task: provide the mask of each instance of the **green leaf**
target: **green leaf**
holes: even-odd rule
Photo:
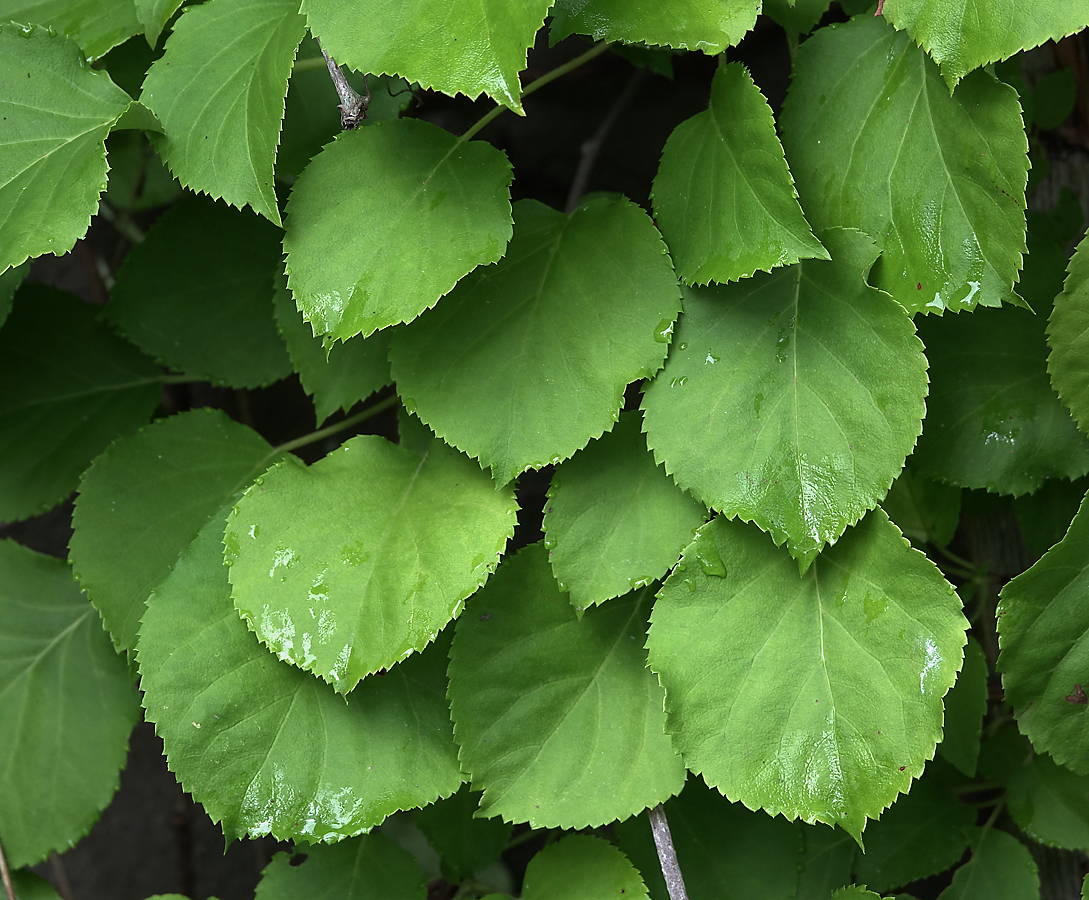
[[[929,543],[939,547],[946,547],[954,536],[960,518],[961,496],[960,489],[915,474],[906,467],[896,479],[882,503],[884,510],[907,537],[922,550]]]
[[[305,33],[305,21],[298,11],[297,0],[212,0],[189,8],[174,25],[163,56],[153,64],[144,81],[140,100],[158,116],[165,133],[151,137],[158,151],[182,185],[240,208],[246,205],[275,224],[281,223],[274,187],[274,162],[290,72],[298,46]]]
[[[754,25],[760,8],[760,0],[727,0],[710,5],[699,0],[675,0],[667,5],[650,0],[557,0],[552,12],[551,41],[554,45],[561,39],[575,33],[590,35],[593,39],[668,46],[680,49],[700,50],[713,56],[738,43]]]
[[[808,34],[818,23],[830,6],[830,0],[763,0],[762,12],[782,26],[791,35]]]
[[[141,627],[138,650],[145,709],[165,745],[168,763],[185,788],[223,828],[228,840],[272,834],[281,839],[328,842],[357,834],[376,825],[394,811],[425,805],[456,790],[462,780],[444,696],[446,641],[365,684],[347,698],[337,695],[319,680],[273,658],[246,627],[233,607],[220,539],[224,522],[217,517],[204,527],[151,599]]]
[[[506,847],[511,834],[511,827],[500,819],[473,817],[479,802],[479,794],[471,791],[466,784],[453,796],[414,812],[415,822],[442,860],[459,878],[466,878],[498,859]]]
[[[654,461],[641,434],[639,413],[622,413],[618,426],[556,469],[550,484],[543,525],[550,563],[561,590],[570,592],[571,602],[580,610],[645,586],[663,576],[707,517],[703,506],[680,490]]]
[[[935,66],[904,34],[893,30],[880,18],[862,15],[845,24],[822,29],[803,45],[796,58],[796,73],[782,115],[783,142],[807,217],[817,230],[836,225],[861,228],[879,243],[883,257],[871,280],[912,312],[956,311],[1021,302],[1013,290],[1025,245],[1025,190],[1028,169],[1027,144],[1016,91],[983,71],[967,78],[952,97]]]
[[[519,74],[526,66],[526,53],[554,0],[522,0],[514,5],[502,0],[407,0],[394,4],[368,4],[365,11],[349,0],[304,0],[302,7],[312,33],[322,38],[324,48],[337,62],[363,72],[400,75],[411,82],[452,95],[462,92],[474,100],[482,91],[503,104],[521,113]]]
[[[135,0],[136,12],[140,23],[143,27],[148,44],[154,49],[162,32],[174,14],[181,6],[184,0]]]
[[[342,134],[311,161],[294,186],[288,206],[284,246],[289,285],[298,306],[316,332],[341,340],[411,320],[433,305],[471,269],[500,260],[511,234],[509,188],[512,172],[504,153],[483,142],[466,143],[429,122],[406,119],[379,123]]]
[[[1089,487],[1089,479],[1083,478],[1073,481],[1049,479],[1038,491],[1015,498],[1013,503],[1018,525],[1028,547],[1034,558],[1040,557],[1063,538]]]
[[[88,67],[76,44],[44,28],[0,25],[0,118],[5,124],[0,136],[0,271],[46,253],[63,255],[85,234],[107,182],[107,166],[104,142],[112,124],[123,114],[131,99],[104,74]]]
[[[31,263],[25,262],[17,267],[8,269],[0,274],[0,327],[2,327],[12,309],[14,295],[29,273]]]
[[[47,510],[71,494],[88,463],[118,436],[134,430],[148,420],[161,397],[161,375],[155,364],[95,320],[95,308],[70,294],[38,284],[26,284],[18,292],[13,311],[0,333],[0,521],[22,519]]]
[[[484,789],[479,814],[540,827],[584,828],[626,818],[677,794],[684,782],[684,769],[663,729],[662,690],[647,668],[643,640],[651,597],[647,588],[591,610],[580,619],[560,595],[542,546],[534,544],[508,559],[472,602],[470,612],[459,621],[451,654],[449,695],[462,766],[476,789]]]
[[[997,666],[1002,673],[1006,700],[1011,703],[1021,731],[1028,736],[1038,751],[1047,751],[1059,763],[1082,775],[1089,774],[1089,710],[1081,684],[1089,688],[1085,674],[1089,669],[1089,608],[1084,601],[1089,588],[1089,505],[1084,500],[1065,537],[1028,570],[1007,583],[1001,591],[997,618],[1001,650]]]
[[[606,898],[631,898],[638,900],[647,896],[646,888],[639,873],[621,852],[603,839],[586,835],[575,834],[567,836],[541,850],[530,860],[524,879],[521,900],[602,900]]]
[[[716,70],[708,109],[678,125],[666,143],[652,192],[656,220],[670,248],[679,275],[687,284],[733,281],[807,258],[829,259],[827,251],[813,235],[804,216],[776,133],[772,111],[746,69],[736,62]]]
[[[118,649],[133,650],[148,594],[163,580],[197,532],[235,495],[265,469],[275,454],[262,437],[216,410],[195,410],[160,420],[131,436],[117,441],[93,462],[83,475],[73,517],[74,532],[70,542],[70,558],[79,582],[101,613]]]
[[[1042,843],[1072,850],[1082,850],[1089,845],[1089,777],[1075,774],[1068,769],[1056,764],[1045,754],[1037,754],[1032,757],[1031,765],[1019,767],[1010,780],[1007,797],[1011,814],[1021,829],[1030,837]]]
[[[806,567],[825,544],[836,539],[884,496],[921,430],[927,381],[923,348],[905,311],[885,294],[866,285],[863,275],[875,255],[872,243],[858,232],[838,230],[825,235],[833,260],[806,262],[735,285],[685,291],[685,308],[667,366],[644,394],[645,429],[649,446],[678,484],[718,511],[757,523]]]
[[[852,865],[856,855],[857,846],[852,838],[841,830],[830,829],[822,825],[805,825],[799,822],[797,826],[803,837],[803,847],[798,878],[798,889],[794,900],[826,900],[832,891],[850,882]]]
[[[0,21],[30,22],[51,28],[70,38],[78,45],[87,59],[93,61],[141,30],[132,0],[0,0]],[[0,51],[0,60],[9,51]]]
[[[514,529],[517,509],[513,489],[500,490],[473,462],[437,442],[422,456],[371,434],[353,438],[309,468],[294,460],[279,463],[252,484],[230,515],[224,537],[234,603],[256,635],[282,659],[313,673],[347,694],[367,675],[390,668],[413,652],[421,651],[462,610],[465,599],[490,577]]]
[[[393,339],[390,354],[394,379],[404,403],[445,440],[490,466],[497,481],[508,481],[527,469],[560,463],[610,428],[618,417],[627,383],[653,374],[661,367],[680,304],[679,290],[661,239],[650,219],[638,206],[623,198],[599,196],[584,202],[568,217],[530,199],[516,204],[517,230],[505,258],[493,269],[482,270],[465,279],[441,305]]]
[[[388,354],[390,331],[375,334],[365,340],[358,336],[342,343],[334,343],[326,349],[301,318],[288,291],[285,277],[277,275],[274,284],[274,302],[276,323],[304,389],[312,396],[319,426],[338,410],[347,412],[353,405],[391,382]]]
[[[1089,439],[1081,433],[1052,389],[1045,366],[1047,343],[1044,318],[1027,310],[1006,307],[1000,310],[978,310],[970,317],[962,316],[926,319],[919,323],[919,334],[927,348],[932,383],[925,425],[913,458],[918,473],[961,486],[1017,495],[1037,490],[1048,478],[1073,478],[1089,473]]]
[[[1070,409],[1081,430],[1089,433],[1089,241],[1083,239],[1069,262],[1068,275],[1062,293],[1056,298],[1047,327],[1047,340],[1051,348],[1047,366],[1055,390]]]
[[[956,870],[951,884],[940,896],[939,900],[1040,900],[1040,885],[1036,864],[1026,847],[1009,834],[994,828],[972,828],[973,857],[970,861]]]
[[[838,824],[858,840],[868,818],[875,818],[918,778],[941,735],[943,694],[951,687],[961,663],[966,625],[956,593],[924,555],[912,550],[881,510],[875,510],[816,560],[805,576],[756,529],[718,517],[703,527],[658,595],[648,639],[649,662],[666,691],[667,730],[688,767],[733,800],[793,819]]]
[[[945,698],[945,722],[943,739],[938,748],[939,755],[969,777],[975,777],[980,749],[982,719],[987,709],[988,693],[988,668],[982,647],[974,638],[969,637],[963,666],[956,683]]]
[[[11,874],[16,900],[61,900],[60,896],[49,882],[27,870],[12,871]]]
[[[951,92],[965,74],[983,65],[1009,57],[1020,51],[1075,33],[1089,25],[1089,11],[1082,3],[1071,3],[1066,0],[1035,0],[1030,4],[1012,0],[887,0],[882,13],[899,29],[905,29],[941,67],[942,74]]]
[[[0,722],[5,723],[0,748],[0,836],[8,862],[14,867],[36,863],[54,851],[64,851],[86,834],[114,795],[127,754],[129,735],[139,715],[138,695],[129,682],[125,661],[114,654],[98,615],[73,582],[70,571],[63,561],[33,552],[10,540],[0,540]]]
[[[874,900],[880,900],[879,895],[867,889],[866,885],[851,885],[840,889],[834,892],[831,896],[831,900],[868,900],[868,898],[874,898]]]
[[[427,900],[427,883],[419,864],[410,853],[381,833],[373,833],[343,841],[331,846],[315,845],[306,849],[307,858],[301,864],[292,865],[292,853],[277,853],[265,870],[256,890],[255,900],[314,900],[318,898],[338,898],[342,900]]]
[[[123,334],[159,361],[190,376],[230,386],[256,388],[290,375],[291,363],[275,325],[273,311],[273,281],[281,264],[277,228],[253,215],[204,198],[189,198],[165,212],[147,232],[147,239],[131,250],[117,276],[105,314]]]

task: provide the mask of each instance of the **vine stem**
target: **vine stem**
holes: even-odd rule
[[[8,867],[7,861],[3,849],[2,844],[0,844],[0,877],[2,879],[7,900],[16,900],[13,885]]]
[[[315,431],[280,445],[273,450],[272,456],[293,451],[298,448],[316,442],[353,426],[385,410],[398,403],[400,399],[397,395],[393,395],[340,422]]]
[[[663,805],[659,804],[648,812],[654,839],[670,900],[689,900],[676,855]]]

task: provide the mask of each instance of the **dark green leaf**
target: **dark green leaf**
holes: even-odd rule
[[[977,762],[980,751],[980,742],[983,716],[986,711],[988,698],[988,668],[982,647],[974,638],[969,637],[964,663],[956,683],[944,699],[945,715],[943,740],[938,747],[938,754],[966,775],[972,777],[976,774]]]
[[[28,274],[30,269],[30,262],[25,262],[17,267],[8,269],[0,274],[0,327],[2,327],[12,309],[14,294]]]
[[[1018,524],[1029,550],[1037,557],[1041,556],[1063,538],[1089,487],[1089,479],[1083,478],[1072,481],[1052,479],[1045,482],[1042,487],[1033,493],[1017,497],[1013,502]]]
[[[1015,821],[1028,836],[1045,844],[1073,850],[1082,850],[1089,845],[1089,777],[1075,774],[1068,769],[1056,764],[1046,754],[1037,754],[1032,757],[1031,765],[1019,767],[1010,780],[1007,797],[1010,811]]]
[[[808,34],[821,19],[830,6],[830,0],[781,0],[763,0],[762,12],[778,23],[790,34]]]
[[[537,853],[527,867],[520,900],[599,900],[617,898],[639,900],[647,896],[646,888],[639,873],[621,852],[605,840],[587,835],[568,835]]]
[[[1047,365],[1055,390],[1071,410],[1082,431],[1089,432],[1089,240],[1083,239],[1069,264],[1068,274],[1062,294],[1056,297],[1047,328],[1047,338],[1051,349]]]
[[[991,827],[987,829],[971,828],[973,851],[972,859],[954,873],[952,883],[940,896],[939,900],[1040,900],[1040,883],[1035,862],[1026,847],[1009,834]]]
[[[93,61],[141,30],[132,0],[0,0],[0,21],[30,22],[49,27],[71,38],[77,44],[88,59]],[[0,60],[7,51],[0,49]]]
[[[49,882],[27,870],[19,870],[11,873],[16,900],[61,900],[60,896]]]
[[[946,547],[954,535],[959,521],[961,501],[961,492],[959,488],[943,484],[913,473],[906,467],[896,479],[882,503],[883,508],[892,520],[913,543],[924,549],[926,544],[931,543],[938,547]]]
[[[507,845],[511,832],[510,826],[498,818],[478,818],[473,816],[478,807],[480,796],[465,785],[454,796],[413,812],[416,823],[446,865],[464,879],[498,859]]]

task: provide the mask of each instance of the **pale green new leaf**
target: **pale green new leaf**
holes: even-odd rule
[[[115,794],[128,749],[128,737],[139,715],[138,697],[129,680],[125,661],[114,653],[97,613],[72,581],[70,569],[60,560],[36,553],[8,539],[0,542],[0,720],[3,737],[0,744],[0,839],[11,867],[35,864],[54,851],[64,852],[86,834]]]
[[[988,666],[982,647],[974,638],[969,637],[963,666],[955,685],[945,697],[944,704],[946,713],[943,739],[938,748],[938,754],[969,777],[975,777],[981,745],[982,720],[987,708],[988,698]]]
[[[997,666],[1002,673],[1006,700],[1011,703],[1020,728],[1039,751],[1046,751],[1059,763],[1082,775],[1089,775],[1089,719],[1083,699],[1089,684],[1085,674],[1089,669],[1089,607],[1084,600],[1089,590],[1089,505],[1084,500],[1065,537],[1029,569],[1003,586],[998,613],[1001,652]]]
[[[1047,339],[1051,349],[1047,364],[1053,386],[1063,401],[1071,410],[1082,431],[1089,432],[1089,242],[1083,239],[1069,263],[1068,274],[1062,293],[1056,297],[1047,327]]]
[[[94,307],[65,292],[38,284],[25,284],[17,293],[13,310],[0,332],[0,522],[20,519],[44,512],[68,496],[76,487],[82,471],[110,442],[146,423],[161,397],[161,373],[151,360],[96,321]]]
[[[195,378],[240,388],[256,388],[288,376],[292,372],[290,358],[274,323],[273,284],[281,265],[278,229],[254,215],[205,198],[190,197],[166,211],[148,231],[145,241],[132,249],[119,269],[105,315],[125,336],[162,363]]]
[[[618,416],[627,383],[653,375],[662,365],[681,302],[677,282],[659,233],[642,209],[622,197],[600,196],[583,202],[569,217],[529,199],[515,204],[516,231],[507,254],[496,267],[478,271],[462,282],[437,308],[393,338],[390,354],[393,376],[402,400],[440,437],[491,467],[496,479],[505,483],[527,469],[561,462],[612,427]]]
[[[1033,48],[1049,40],[1056,40],[1089,26],[1089,7],[1081,0],[987,0],[887,0],[883,7],[883,14],[897,29],[905,29],[939,65],[951,92],[966,73],[983,65],[1012,56],[1020,50]]]
[[[385,835],[377,832],[342,841],[332,846],[315,845],[305,849],[306,858],[301,864],[292,865],[292,853],[279,852],[266,868],[256,890],[255,900],[386,900],[427,900],[427,883],[420,865],[412,855]]]
[[[437,441],[421,456],[373,434],[355,437],[309,468],[293,459],[276,465],[250,486],[229,517],[223,538],[234,603],[259,638],[280,658],[317,675],[345,694],[362,679],[423,649],[462,610],[465,599],[490,577],[515,527],[516,505],[513,488],[497,490],[491,478],[471,461]]]
[[[875,510],[818,558],[803,577],[791,559],[754,528],[719,517],[703,527],[658,595],[648,639],[649,662],[666,691],[667,729],[687,766],[731,799],[791,819],[838,824],[858,839],[868,818],[875,818],[920,775],[942,734],[942,699],[960,668],[967,624],[957,594],[925,556],[911,548],[881,510]]]
[[[1010,813],[1021,829],[1030,837],[1042,843],[1071,850],[1084,850],[1089,847],[1089,776],[1076,774],[1052,761],[1046,754],[1034,754],[1030,765],[1018,767],[1010,780],[1007,794]]]
[[[733,281],[807,258],[827,259],[829,254],[812,233],[798,203],[797,194],[778,139],[771,110],[746,69],[739,62],[717,69],[712,86],[709,108],[677,126],[666,143],[652,192],[656,221],[669,247],[679,275],[687,284]]]
[[[185,0],[135,0],[136,12],[140,23],[143,27],[148,44],[154,48],[164,28],[174,14]]]
[[[93,61],[141,30],[133,0],[0,0],[0,21],[12,21],[47,26],[72,39],[88,59]],[[1,60],[8,50],[0,50]]]
[[[834,257],[831,261],[809,261],[734,285],[685,291],[685,307],[666,368],[646,391],[643,404],[648,445],[679,485],[722,513],[756,523],[795,556],[804,570],[818,552],[882,499],[920,433],[927,385],[925,357],[908,314],[887,295],[865,284],[864,273],[876,254],[871,241],[857,232],[836,229],[823,236]]]
[[[0,271],[46,253],[64,255],[87,230],[107,181],[105,139],[113,123],[123,114],[131,99],[104,73],[89,68],[75,43],[42,28],[0,24],[0,195]]]
[[[294,185],[286,212],[286,232],[283,242],[290,288],[297,305],[316,332],[341,340],[411,320],[433,305],[473,268],[500,260],[511,234],[510,165],[503,153],[485,142],[466,142],[428,122],[409,119],[376,123],[341,135],[312,160]]]
[[[782,115],[783,141],[804,209],[816,229],[842,225],[862,229],[878,242],[883,257],[871,280],[911,311],[938,312],[1021,302],[1013,290],[1025,248],[1025,191],[1028,167],[1027,142],[1016,90],[982,71],[965,80],[952,97],[935,64],[908,37],[874,16],[862,15],[844,24],[822,29],[803,45],[797,56],[795,76]]]
[[[455,795],[414,812],[412,817],[431,845],[442,858],[443,864],[464,878],[468,877],[498,859],[507,846],[512,828],[500,818],[483,818],[475,816],[480,797],[479,793],[470,790],[468,785],[464,785]]]
[[[274,162],[290,72],[307,26],[295,0],[213,0],[187,9],[174,25],[163,56],[153,64],[144,80],[140,99],[161,121],[165,134],[151,136],[156,148],[180,182],[195,192],[206,193],[239,208],[247,204],[278,226],[281,221],[274,188]]]
[[[538,852],[529,863],[524,878],[521,900],[599,900],[617,898],[638,900],[647,896],[646,888],[639,873],[622,852],[603,839],[587,835],[576,834],[567,836]]]
[[[972,859],[954,872],[952,883],[940,896],[938,900],[1040,900],[1040,882],[1035,861],[1026,846],[1005,832],[991,827],[970,829],[973,851]]]
[[[651,596],[647,588],[586,612],[582,619],[562,597],[548,567],[545,548],[534,544],[508,559],[474,599],[457,627],[451,654],[449,695],[462,766],[476,789],[483,789],[479,814],[546,828],[594,827],[641,812],[680,791],[686,774],[664,731],[663,691],[647,668],[643,643]]]
[[[521,113],[519,73],[526,65],[526,55],[554,0],[400,0],[396,3],[366,2],[362,4],[345,0],[303,0],[302,9],[312,33],[320,37],[326,50],[337,62],[363,72],[398,75],[411,82],[452,95],[462,92],[474,100],[482,91],[501,103]]]
[[[228,840],[271,834],[279,838],[326,843],[361,833],[397,810],[419,807],[454,792],[462,782],[445,699],[446,641],[396,667],[383,677],[370,679],[348,698],[338,695],[321,681],[273,657],[241,620],[233,605],[221,545],[223,520],[217,516],[206,525],[150,600],[140,631],[138,654],[147,716],[163,739],[169,766],[184,786],[222,827]]]
[[[134,435],[115,442],[83,474],[73,516],[74,531],[68,551],[79,583],[100,611],[118,649],[133,650],[148,594],[162,581],[195,535],[224,505],[267,467],[274,455],[271,447],[255,432],[230,420],[222,411],[199,409],[160,420]]]

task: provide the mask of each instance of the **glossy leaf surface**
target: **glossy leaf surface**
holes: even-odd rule
[[[506,255],[497,266],[474,273],[433,311],[394,338],[391,347],[392,372],[403,402],[442,438],[490,467],[498,481],[508,481],[527,469],[561,462],[614,425],[628,382],[653,375],[661,367],[680,304],[679,288],[659,235],[647,214],[625,198],[599,197],[585,201],[568,217],[530,199],[516,204],[516,232]]]
[[[496,262],[503,254],[511,233],[509,190],[512,173],[505,154],[482,142],[464,143],[446,131],[424,121],[407,119],[379,123],[342,134],[307,165],[293,188],[288,206],[284,247],[290,288],[303,317],[312,324],[315,332],[341,340],[411,320],[436,303],[464,275],[478,266]]]
[[[933,62],[901,32],[896,32],[881,19],[863,15],[835,28],[821,29],[799,52],[792,86],[782,114],[783,141],[804,209],[817,230],[836,225],[860,228],[876,240],[884,255],[872,281],[911,311],[939,312],[1019,302],[1013,287],[1025,248],[1025,190],[1028,169],[1027,144],[1016,91],[983,71],[968,77],[952,96]]]
[[[956,594],[929,560],[910,548],[881,510],[875,510],[800,576],[791,559],[754,528],[719,517],[705,525],[659,593],[648,639],[649,662],[666,691],[667,729],[688,767],[733,800],[791,818],[839,825],[855,836],[919,776],[941,735],[942,699],[960,669],[966,624]]]
[[[992,827],[988,829],[971,828],[973,854],[972,859],[954,872],[952,883],[940,896],[938,900],[1037,900],[1040,896],[1040,883],[1036,865],[1028,849],[1011,835]]]
[[[258,637],[282,659],[317,675],[345,694],[367,675],[390,668],[413,652],[421,651],[463,607],[464,600],[490,577],[514,529],[516,505],[513,490],[500,490],[476,464],[437,441],[421,456],[375,435],[356,436],[309,468],[294,460],[278,464],[249,487],[229,517],[224,540],[234,603]]]
[[[647,585],[664,575],[707,516],[703,506],[678,488],[653,459],[640,432],[640,415],[634,412],[622,414],[618,426],[556,469],[550,484],[543,525],[551,568],[562,590],[568,591],[577,611]]]
[[[132,0],[3,0],[0,4],[0,20],[35,24],[49,27],[71,39],[88,59],[93,61],[141,30]]]
[[[114,795],[127,754],[129,734],[139,715],[138,697],[129,680],[125,661],[114,653],[98,615],[72,581],[70,570],[61,560],[35,553],[9,539],[0,541],[0,720],[4,737],[0,747],[0,839],[7,859],[12,868],[37,863],[54,851],[62,852],[85,835]]]
[[[563,598],[549,570],[544,547],[534,544],[508,559],[475,599],[457,626],[449,669],[451,710],[462,765],[476,789],[483,789],[480,813],[538,827],[582,828],[629,817],[678,793],[684,782],[684,768],[663,729],[662,690],[646,667],[643,640],[651,598],[646,588],[587,612],[581,619]]]
[[[248,206],[277,225],[281,223],[273,182],[273,169],[288,82],[297,47],[305,33],[305,19],[299,14],[297,0],[213,0],[187,9],[173,27],[164,55],[151,67],[144,81],[140,99],[160,120],[165,133],[153,138],[156,148],[180,182],[196,192],[206,193],[237,207]]]
[[[1071,410],[1082,431],[1089,432],[1089,243],[1083,240],[1069,263],[1068,274],[1062,294],[1056,297],[1047,328],[1048,343],[1051,349],[1048,359],[1048,368],[1053,386],[1063,401]]]
[[[680,278],[690,285],[733,281],[807,258],[828,259],[828,253],[812,233],[800,207],[776,131],[772,111],[746,69],[738,62],[718,69],[714,77],[709,108],[677,126],[666,143],[652,192],[655,218],[669,246]]]
[[[647,389],[643,403],[648,444],[676,482],[714,509],[756,523],[805,565],[884,496],[920,432],[926,391],[926,361],[909,317],[889,296],[866,285],[863,274],[874,256],[872,242],[857,232],[842,230],[824,235],[834,260],[807,262],[738,284],[685,292],[685,308],[665,370]]]
[[[274,658],[246,627],[232,604],[221,542],[223,522],[218,517],[205,526],[152,597],[141,627],[138,651],[145,708],[165,746],[169,767],[230,839],[267,834],[313,842],[339,840],[375,826],[392,812],[424,805],[453,792],[462,783],[445,700],[445,645],[410,659],[381,678],[372,679],[346,699],[319,680]]]
[[[106,74],[87,67],[76,44],[43,28],[24,29],[9,23],[0,28],[0,119],[5,123],[0,133],[0,271],[46,253],[64,254],[85,234],[106,184],[108,169],[104,142],[112,124],[123,114],[131,99]]]
[[[567,835],[536,854],[527,867],[521,896],[522,900],[600,900],[604,898],[643,898],[647,896],[646,888],[639,873],[619,850],[603,839],[587,835]]]

